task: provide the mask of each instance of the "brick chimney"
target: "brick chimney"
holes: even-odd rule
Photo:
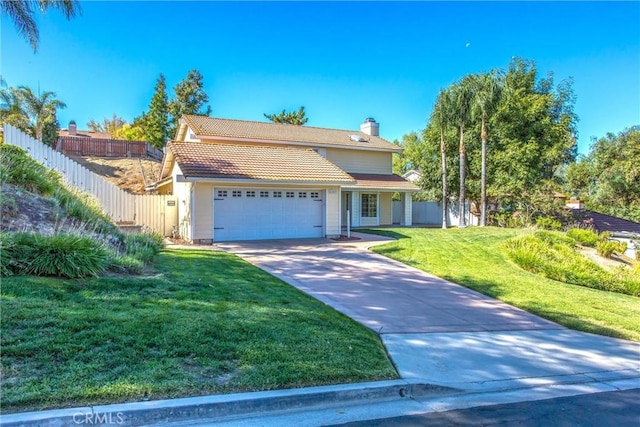
[[[379,123],[376,122],[374,118],[367,118],[360,126],[360,130],[364,133],[371,136],[379,136]]]
[[[72,120],[72,121],[69,122],[68,132],[70,136],[75,136],[77,133],[77,127],[76,122]]]

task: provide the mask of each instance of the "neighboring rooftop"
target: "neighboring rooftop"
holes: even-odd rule
[[[170,142],[167,146],[167,154],[171,154],[179,166],[184,176],[189,177],[229,179],[243,179],[298,182],[324,182],[349,183],[353,182],[353,178],[320,155],[310,149],[305,150],[282,147],[230,145],[189,142]],[[169,171],[163,167],[163,179]]]
[[[398,152],[403,151],[400,147],[376,135],[377,127],[371,128],[371,124],[376,122],[367,122],[363,130],[370,129],[371,134],[358,130],[344,130],[262,122],[226,119],[192,115],[184,115],[181,120],[192,129],[197,139],[217,137],[227,139],[291,143],[336,146],[374,150]]]
[[[107,133],[96,132],[88,130],[81,130],[71,131],[68,129],[62,129],[58,131],[58,137],[69,137],[88,138],[107,139],[111,139],[111,134]]]
[[[640,233],[640,223],[593,211],[587,210],[577,210],[576,208],[573,212],[575,218],[584,226],[591,226],[598,232],[608,231],[614,233]]]

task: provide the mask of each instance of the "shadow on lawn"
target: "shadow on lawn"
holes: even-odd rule
[[[394,231],[382,229],[354,229],[354,231],[362,233],[372,234],[384,236],[393,238],[398,240],[403,239],[410,239],[411,237]]]
[[[535,315],[574,330],[610,337],[630,340],[630,338],[619,331],[579,317],[571,313],[551,310],[547,307],[541,306],[537,301],[530,301],[525,305],[514,306]],[[502,298],[504,293],[501,289],[502,286],[493,282],[489,279],[478,279],[473,277],[465,276],[451,277],[453,276],[445,275],[441,277],[446,280],[468,288],[488,296],[502,301],[508,304],[511,304]],[[640,341],[636,339],[633,341]]]

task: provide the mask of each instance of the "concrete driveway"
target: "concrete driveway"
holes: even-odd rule
[[[340,242],[324,239],[311,239],[226,243],[216,245],[221,249],[232,252],[379,333],[400,375],[406,379],[419,379],[430,383],[469,390],[488,390],[528,387],[544,384],[625,381],[640,388],[640,344],[573,331],[514,307],[369,251],[367,247],[393,240],[379,236],[356,234],[363,240]]]

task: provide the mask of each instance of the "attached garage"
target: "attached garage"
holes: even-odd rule
[[[325,191],[316,189],[291,189],[239,188],[214,188],[214,216],[213,231],[214,241],[224,241],[323,237],[325,233]]]

